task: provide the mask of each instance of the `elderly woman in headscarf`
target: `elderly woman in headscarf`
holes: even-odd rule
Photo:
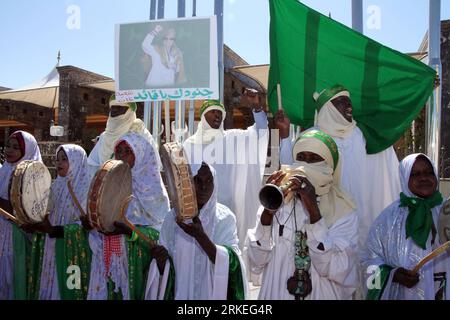
[[[26,299],[26,248],[29,243],[25,236],[25,233],[21,230],[13,223],[0,216],[0,300],[5,299]],[[12,213],[12,207],[9,200],[9,187],[11,176],[16,167],[21,161],[28,160],[42,161],[40,151],[36,139],[30,134],[24,131],[16,131],[8,138],[5,151],[6,161],[0,169],[0,206],[7,211]]]
[[[370,230],[362,260],[363,264],[367,271],[367,277],[368,299],[421,300],[450,299],[449,277],[450,273],[450,254],[446,252],[426,264],[416,273],[411,272],[418,263],[440,245],[438,218],[443,199],[438,189],[438,177],[436,169],[431,160],[425,154],[412,154],[403,159],[400,165],[400,176],[402,188],[399,198],[384,210],[375,221]]]
[[[338,149],[334,141],[329,135],[317,130],[311,130],[302,134],[294,144],[293,151],[294,164],[290,167],[283,167],[282,171],[276,172],[269,178],[268,183],[279,185],[291,183],[284,201],[279,209],[273,208],[270,197],[268,206],[271,210],[260,207],[256,228],[248,231],[247,245],[252,271],[263,273],[262,285],[258,299],[290,300],[343,299],[351,299],[357,284],[356,262],[357,258],[357,217],[354,204],[341,188],[338,180],[340,165]]]
[[[56,161],[57,177],[52,184],[50,198],[50,213],[43,222],[32,226],[33,230],[37,232],[33,235],[30,271],[28,278],[28,298],[41,300],[74,299],[86,299],[89,274],[90,252],[86,234],[81,226],[80,217],[84,216],[87,202],[87,198],[90,181],[87,166],[87,158],[85,150],[81,147],[73,144],[58,146],[56,153]],[[73,275],[80,279],[68,279]],[[74,264],[80,269],[72,269]],[[68,283],[72,283],[70,289]]]
[[[146,139],[154,149],[155,153],[157,153],[157,148],[151,133],[147,130],[143,121],[136,116],[137,104],[133,102],[126,103],[117,101],[114,93],[110,98],[109,104],[110,108],[110,113],[107,122],[105,130],[100,136],[88,158],[88,165],[90,177],[93,177],[101,165],[106,161],[114,158],[114,148],[119,138],[127,133],[132,132],[139,134]],[[160,160],[158,155],[157,160],[158,169],[162,168]]]
[[[242,300],[246,298],[247,285],[245,267],[240,257],[241,253],[238,244],[236,221],[234,214],[225,206],[217,202],[217,193],[218,189],[215,171],[212,166],[203,163],[199,165],[191,165],[194,181],[199,214],[190,221],[177,219],[175,209],[165,219],[161,232],[160,247],[166,254],[159,254],[152,263],[147,284],[146,299],[162,299],[167,293],[167,286],[172,284],[166,280],[170,262],[166,261],[167,253],[172,257],[175,270],[174,299],[179,300]]]
[[[92,253],[91,275],[88,295],[88,299],[143,299],[144,295],[147,272],[152,258],[148,244],[122,222],[115,221],[116,231],[111,234],[105,234],[95,231],[90,232],[89,240]],[[169,211],[169,202],[167,192],[163,184],[158,165],[158,155],[148,141],[137,133],[127,133],[118,140],[114,151],[116,159],[126,162],[131,167],[132,183],[132,195],[134,196],[125,213],[126,218],[148,237],[153,240],[157,240],[159,236],[159,231],[165,216]]]

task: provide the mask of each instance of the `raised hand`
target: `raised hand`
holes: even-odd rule
[[[291,124],[289,119],[285,114],[283,110],[278,110],[276,113],[274,118],[274,122],[275,128],[279,130],[280,138],[280,139],[284,139],[289,137],[290,129],[290,124]]]

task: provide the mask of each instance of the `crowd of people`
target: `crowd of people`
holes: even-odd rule
[[[434,163],[425,154],[411,154],[399,163],[392,147],[373,155],[366,154],[366,140],[352,115],[351,93],[340,84],[314,94],[317,112],[314,127],[305,130],[294,140],[289,134],[290,121],[281,110],[275,116],[275,127],[280,131],[280,170],[274,172],[266,182],[279,188],[283,200],[278,209],[260,205],[259,192],[262,187],[269,138],[267,117],[257,95],[249,93],[247,98],[256,122],[246,130],[224,130],[225,108],[219,101],[208,100],[202,105],[197,131],[183,143],[194,182],[198,214],[190,220],[180,220],[175,209],[171,209],[168,194],[161,175],[163,168],[156,144],[142,121],[136,117],[136,103],[118,103],[113,95],[110,100],[110,113],[106,127],[89,156],[79,145],[63,144],[56,151],[57,176],[51,187],[48,215],[41,223],[20,225],[0,215],[0,299],[57,300],[61,299],[134,300],[149,299],[218,300],[243,300],[249,298],[249,281],[261,286],[258,300],[379,299],[450,299],[450,253],[445,252],[413,272],[415,266],[441,244],[439,216],[444,200],[438,189],[439,180]],[[123,160],[131,168],[132,199],[125,212],[126,219],[137,228],[116,220],[113,232],[97,230],[82,211],[87,207],[89,186],[97,170],[109,159]],[[0,168],[0,208],[14,214],[10,199],[10,179],[17,165],[24,160],[42,161],[36,139],[26,131],[16,131],[7,139],[5,164]],[[67,269],[78,266],[75,285],[70,286],[72,274]],[[157,243],[152,246],[142,238],[142,234]]]

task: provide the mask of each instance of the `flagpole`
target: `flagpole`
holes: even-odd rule
[[[362,0],[352,0],[352,29],[362,34],[363,34],[363,5]]]
[[[426,137],[427,141],[426,146],[428,155],[435,164],[439,173],[440,169],[439,161],[440,145],[441,111],[441,86],[437,86],[434,90],[428,104],[427,113],[427,122]],[[441,53],[440,41],[441,41],[441,0],[429,0],[429,18],[428,47],[429,64],[437,73],[440,79],[442,74]]]
[[[218,57],[219,79],[219,86],[220,100],[223,104],[224,86],[224,68],[223,55],[224,48],[223,50],[224,45],[223,36],[223,22],[224,0],[215,0],[214,5],[214,12],[217,17],[218,49]]]

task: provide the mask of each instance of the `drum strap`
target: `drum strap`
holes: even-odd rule
[[[74,192],[72,187],[71,182],[69,179],[67,182],[68,189],[71,196],[80,213],[82,216],[86,216],[86,214],[79,202]]]

